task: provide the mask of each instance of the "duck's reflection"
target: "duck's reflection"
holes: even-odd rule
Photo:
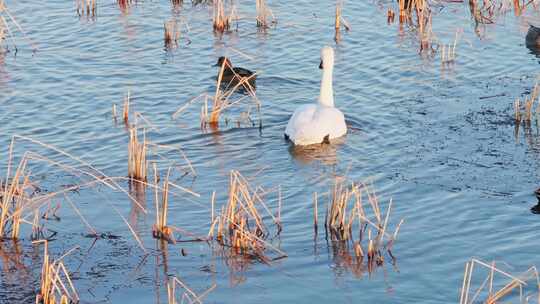
[[[333,140],[331,144],[317,144],[305,146],[297,146],[291,144],[289,148],[289,152],[293,158],[297,161],[302,164],[309,164],[315,161],[319,161],[326,165],[335,165],[338,163],[337,152],[338,147],[345,142],[344,137]]]

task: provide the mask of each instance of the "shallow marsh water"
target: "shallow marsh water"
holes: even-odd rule
[[[291,149],[282,136],[289,116],[298,105],[317,99],[320,76],[319,51],[324,44],[333,45],[333,1],[273,1],[269,4],[279,22],[265,33],[256,31],[253,2],[240,1],[238,30],[218,37],[211,32],[211,8],[186,4],[174,11],[168,1],[143,1],[123,12],[114,1],[99,2],[96,20],[76,16],[74,3],[62,1],[37,2],[7,1],[10,10],[39,48],[34,55],[25,40],[18,40],[19,52],[5,54],[0,71],[0,120],[1,160],[8,160],[8,146],[13,134],[28,136],[57,147],[88,162],[109,176],[126,176],[128,134],[122,123],[114,123],[110,115],[113,102],[120,108],[124,94],[130,89],[133,109],[153,123],[146,136],[155,143],[181,146],[197,172],[197,177],[175,175],[172,180],[201,194],[200,198],[183,194],[171,197],[169,223],[198,234],[208,233],[211,195],[215,189],[219,204],[225,201],[229,170],[236,169],[268,189],[280,186],[283,194],[281,247],[289,256],[269,266],[255,262],[239,272],[232,271],[207,243],[183,243],[169,246],[166,264],[150,233],[153,222],[152,191],[147,190],[149,215],[136,210],[124,193],[111,191],[102,186],[69,194],[97,231],[114,236],[98,240],[83,237],[88,232],[72,209],[64,205],[59,211],[60,222],[48,221],[45,225],[59,233],[50,250],[57,256],[78,244],[82,249],[66,259],[84,303],[167,303],[164,273],[176,275],[199,293],[216,282],[217,288],[207,296],[206,303],[314,303],[412,303],[457,303],[465,262],[472,257],[508,262],[517,272],[539,263],[537,235],[540,221],[529,209],[534,205],[533,191],[538,185],[539,145],[534,127],[531,136],[514,136],[513,100],[530,92],[536,80],[540,60],[523,45],[528,22],[540,24],[540,14],[532,10],[517,18],[510,12],[493,24],[475,29],[466,3],[444,3],[433,17],[433,31],[441,42],[452,43],[457,29],[462,32],[454,65],[442,68],[438,54],[433,58],[420,55],[414,30],[386,22],[386,8],[396,3],[349,1],[342,12],[353,28],[336,47],[334,82],[336,104],[344,113],[351,128],[344,144],[305,154]],[[347,174],[350,180],[371,182],[383,202],[393,199],[392,225],[405,220],[393,250],[398,262],[395,268],[388,264],[371,274],[355,275],[333,255],[322,237],[314,244],[312,226],[312,192],[326,192],[336,176]],[[230,55],[234,64],[258,71],[257,96],[262,102],[262,128],[222,125],[220,132],[202,132],[199,126],[199,104],[190,107],[174,120],[171,115],[190,99],[204,92],[213,92],[217,69],[212,66],[220,55]],[[22,270],[9,258],[0,261],[8,269],[1,272],[0,303],[28,303],[37,288],[42,251],[25,239],[17,246],[4,241],[3,250],[27,266]],[[82,180],[36,160],[31,169],[45,192],[69,186]],[[189,33],[183,25],[178,49],[163,49],[163,22],[175,18],[189,25]],[[54,160],[74,164],[64,156],[19,139],[14,153],[19,157],[29,149],[46,155]],[[134,225],[150,254],[145,255],[112,205]],[[178,153],[170,152],[154,158],[163,170],[174,161],[186,167]],[[235,49],[250,55],[253,61],[239,54]],[[275,192],[269,202],[276,207]]]

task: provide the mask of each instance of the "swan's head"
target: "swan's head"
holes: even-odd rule
[[[333,67],[334,61],[334,52],[333,48],[329,46],[326,46],[322,48],[321,53],[321,61],[319,67],[321,69],[325,69]]]
[[[213,66],[219,66],[221,67],[224,63],[226,67],[230,67],[232,66],[231,62],[227,57],[221,56],[218,60],[216,64]]]

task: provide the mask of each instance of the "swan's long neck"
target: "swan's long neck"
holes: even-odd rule
[[[334,67],[330,66],[328,67],[324,67],[323,70],[321,83],[319,100],[319,104],[330,107],[334,107],[333,88],[332,81],[333,68]]]

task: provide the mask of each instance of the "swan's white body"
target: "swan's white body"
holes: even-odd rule
[[[321,66],[323,70],[319,100],[316,104],[309,104],[303,105],[296,109],[289,121],[284,134],[296,145],[302,145],[319,144],[325,141],[340,137],[346,135],[347,129],[343,113],[338,109],[334,107],[333,91],[332,84],[332,78],[334,59],[334,52],[332,48],[327,46],[322,49],[321,54]]]

